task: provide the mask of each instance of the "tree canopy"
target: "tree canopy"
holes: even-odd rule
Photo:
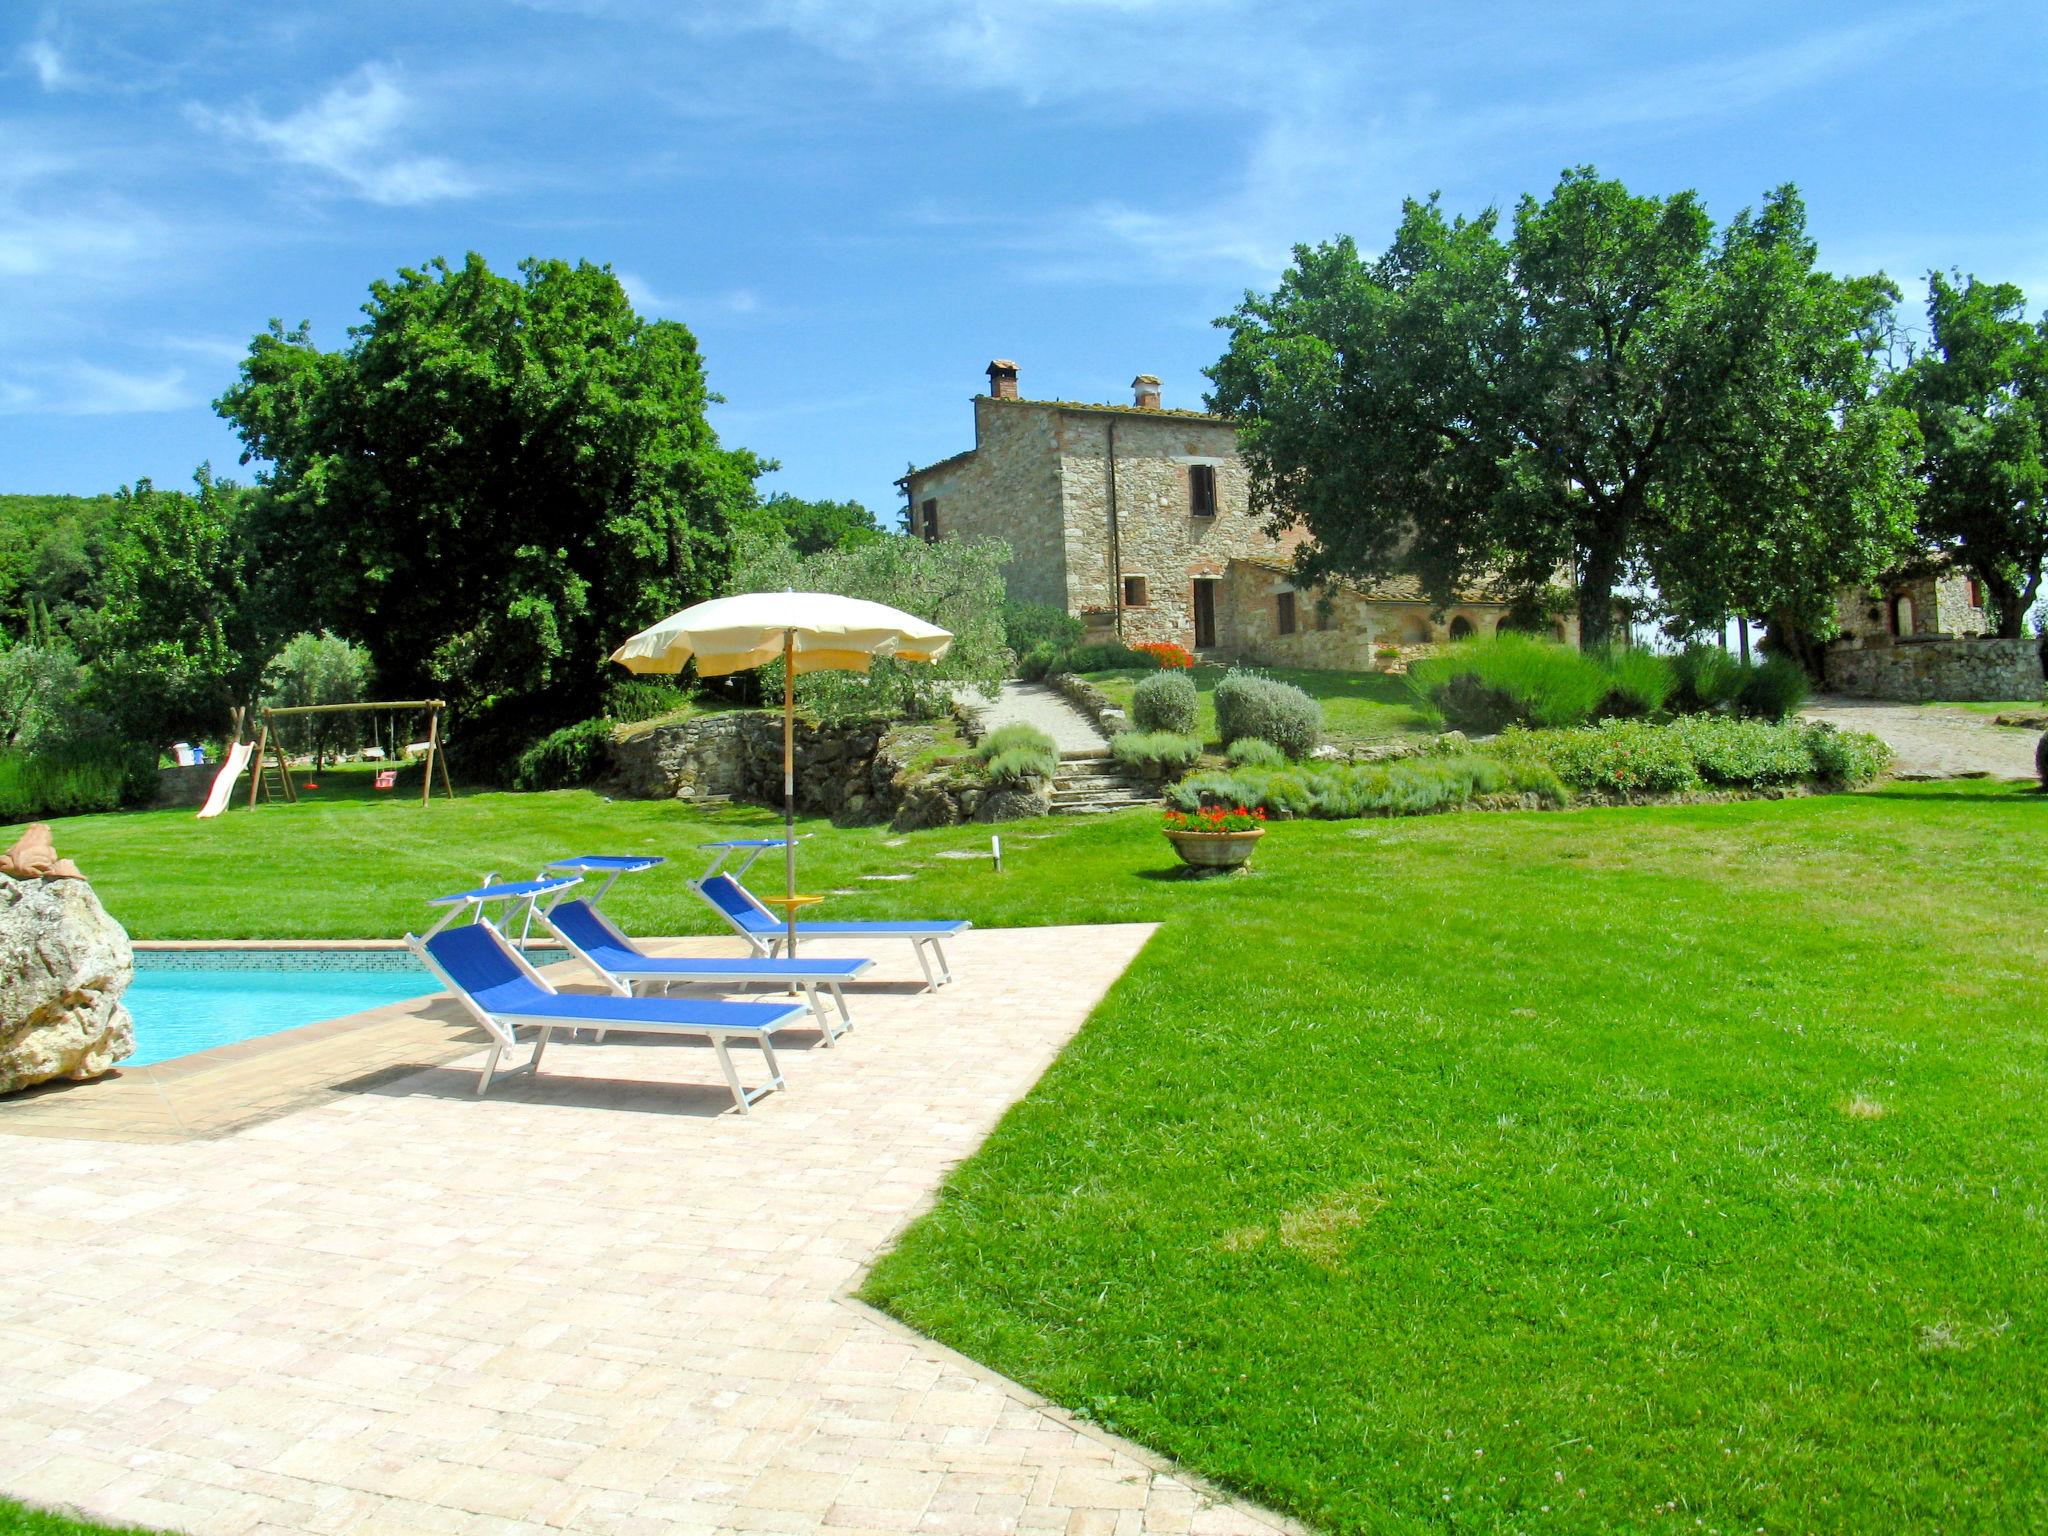
[[[763,503],[764,514],[799,555],[810,555],[836,548],[849,548],[873,542],[883,536],[874,514],[860,501],[809,500],[778,492]]]
[[[705,417],[712,395],[694,337],[681,323],[640,319],[608,267],[529,259],[507,278],[473,254],[458,268],[439,260],[372,284],[365,317],[338,352],[317,349],[307,328],[275,324],[253,340],[237,381],[216,404],[261,468],[257,547],[301,627],[316,625],[366,644],[386,690],[446,696],[474,741],[482,733],[512,742],[586,712],[604,677],[605,655],[617,639],[723,587],[736,538],[762,519],[752,481],[768,466],[747,451],[723,448]]]
[[[2048,552],[2048,313],[2029,325],[2022,291],[2014,285],[1953,279],[1938,272],[1930,276],[1927,309],[1929,341],[1891,381],[1890,396],[1916,414],[1924,447],[1919,469],[1925,483],[1919,518],[1920,533],[1931,552],[1950,556],[1977,575],[1989,597],[1998,635],[2017,639],[2025,616],[2039,594]]]
[[[91,695],[128,739],[159,746],[178,735],[215,735],[253,695],[267,653],[254,550],[249,540],[249,492],[200,468],[193,493],[159,490],[146,478],[116,494],[118,507],[100,578],[103,606],[97,617],[77,630],[93,663]]]
[[[1250,296],[1223,321],[1230,345],[1210,373],[1212,406],[1237,419],[1256,504],[1276,526],[1305,527],[1304,576],[1368,579],[1409,571],[1440,604],[1474,585],[1525,599],[1568,570],[1586,643],[1609,636],[1618,586],[1647,582],[1685,622],[1790,608],[1807,624],[1827,624],[1833,587],[1874,574],[1903,550],[1910,527],[1911,420],[1876,397],[1875,338],[1883,332],[1891,291],[1881,279],[1841,280],[1819,270],[1797,191],[1785,186],[1717,231],[1692,194],[1644,198],[1584,167],[1566,173],[1547,201],[1523,198],[1504,237],[1493,209],[1471,219],[1447,217],[1435,199],[1408,202],[1389,249],[1368,262],[1350,239],[1301,248],[1274,294]]]

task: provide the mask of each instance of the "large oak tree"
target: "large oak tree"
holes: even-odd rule
[[[1910,523],[1909,418],[1877,400],[1871,338],[1881,330],[1891,290],[1879,280],[1843,281],[1819,270],[1796,191],[1783,187],[1718,232],[1691,193],[1643,198],[1585,168],[1567,172],[1547,201],[1523,198],[1504,237],[1495,212],[1449,219],[1434,199],[1409,203],[1389,249],[1367,261],[1349,239],[1301,249],[1274,294],[1250,296],[1223,321],[1230,347],[1212,370],[1212,406],[1236,418],[1257,504],[1277,526],[1302,525],[1311,536],[1300,561],[1308,578],[1415,574],[1439,603],[1474,583],[1528,595],[1569,570],[1587,644],[1610,635],[1617,588],[1642,581],[1689,622],[1791,606],[1823,625],[1835,585],[1868,577],[1902,550]]]
[[[641,320],[608,267],[528,259],[515,278],[495,273],[474,253],[458,268],[439,261],[373,284],[365,316],[339,351],[319,350],[304,327],[258,335],[218,408],[262,467],[258,536],[271,577],[291,599],[293,629],[328,628],[371,649],[381,690],[396,696],[446,695],[471,742],[493,737],[492,750],[595,711],[607,652],[623,636],[721,587],[736,539],[761,517],[753,482],[766,466],[749,452],[722,447],[705,416],[712,396],[694,337],[681,323]]]
[[[1990,598],[1997,634],[2014,639],[2039,593],[2048,556],[2048,314],[2032,325],[2026,320],[2024,293],[2014,285],[1952,280],[1938,272],[1929,277],[1928,343],[1892,381],[1893,396],[1916,414],[1924,443],[1920,532],[1931,551],[1952,556],[1979,577]]]

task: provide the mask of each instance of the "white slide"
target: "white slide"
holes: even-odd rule
[[[216,817],[224,811],[232,794],[236,782],[248,763],[254,748],[252,743],[238,742],[232,745],[226,762],[222,766],[213,783],[206,801],[196,814],[202,819]]]

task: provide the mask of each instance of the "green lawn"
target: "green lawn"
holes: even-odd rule
[[[1415,708],[1414,700],[1401,677],[1376,672],[1354,673],[1304,669],[1261,668],[1266,675],[1301,688],[1323,703],[1326,737],[1336,741],[1363,741],[1434,732],[1438,726]],[[1199,663],[1191,672],[1200,694],[1199,732],[1206,744],[1218,745],[1212,690],[1228,669]],[[1151,670],[1115,670],[1084,674],[1087,679],[1128,710],[1134,688]]]
[[[1008,1375],[1319,1527],[1347,1532],[2048,1530],[2048,1196],[2042,1106],[2048,1103],[2046,797],[2010,785],[1938,784],[1779,802],[1275,825],[1249,875],[1180,880],[1148,814],[1004,826],[1007,872],[938,853],[987,845],[985,827],[910,835],[822,828],[804,850],[806,887],[849,890],[832,915],[959,914],[984,925],[1151,918],[1164,926],[1080,1035],[870,1278],[869,1298]],[[419,896],[570,851],[688,851],[703,836],[768,825],[759,810],[699,818],[672,804],[611,804],[577,793],[473,797],[428,811],[364,798],[196,821],[184,812],[62,820],[55,835],[139,936],[386,935],[426,919]],[[631,930],[707,929],[675,873],[622,885],[612,905]]]
[[[0,1497],[0,1536],[151,1536],[137,1527],[109,1527],[83,1521]]]
[[[1993,715],[2008,712],[2039,712],[2048,707],[2039,697],[2031,700],[2001,701],[1936,701],[1920,707],[1964,710],[1974,713]]]

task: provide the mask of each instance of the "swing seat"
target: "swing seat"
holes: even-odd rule
[[[374,789],[381,791],[386,791],[394,789],[396,785],[397,773],[395,769],[384,769],[377,772],[374,779]]]

